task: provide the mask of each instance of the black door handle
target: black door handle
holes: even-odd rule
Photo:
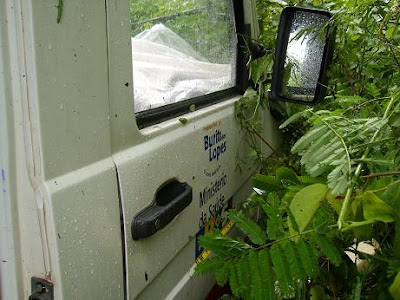
[[[131,232],[133,240],[138,240],[152,235],[165,226],[186,207],[192,202],[192,187],[186,183],[182,183],[176,180],[172,180],[165,183],[157,190],[156,194],[155,201],[135,216],[132,221],[131,226]]]

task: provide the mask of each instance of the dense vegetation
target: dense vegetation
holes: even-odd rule
[[[333,63],[329,71],[328,93],[323,102],[312,108],[287,103],[282,105],[267,100],[269,85],[264,82],[270,77],[274,51],[258,59],[250,57],[249,70],[256,88],[248,91],[236,105],[237,120],[248,133],[253,152],[263,171],[254,177],[254,186],[262,190],[252,196],[245,209],[230,212],[230,218],[245,235],[245,240],[216,234],[204,237],[201,242],[204,247],[213,251],[214,256],[197,266],[197,273],[215,272],[217,282],[221,285],[229,283],[234,298],[255,299],[295,298],[302,299],[400,299],[400,141],[399,137],[400,117],[400,34],[398,30],[400,11],[397,1],[367,0],[332,1],[287,1],[292,5],[310,6],[327,9],[335,14],[331,22],[336,28],[336,44]],[[260,123],[257,117],[257,110],[269,108],[280,123],[285,144],[267,160],[259,144]],[[282,6],[273,1],[259,1],[258,6],[263,29],[259,42],[268,50],[273,50],[277,23]],[[262,214],[256,223],[251,217],[257,211]],[[371,252],[366,252],[362,247],[369,246]]]

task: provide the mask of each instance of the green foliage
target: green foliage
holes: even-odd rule
[[[306,187],[302,189],[298,192],[294,196],[289,208],[294,217],[298,227],[299,232],[303,232],[305,230],[319,208],[322,201],[325,200],[328,189],[326,185],[320,184],[314,184]]]
[[[394,216],[393,209],[387,204],[373,193],[371,192],[365,192],[362,197],[362,201],[363,213],[365,220],[369,221],[369,220],[385,222],[385,223],[390,222],[394,222]]]
[[[266,235],[264,231],[253,221],[247,218],[242,214],[231,211],[229,214],[230,221],[231,220],[249,237],[252,242],[258,245],[263,245],[266,241]]]
[[[306,108],[293,104],[277,104],[268,100],[269,80],[271,73],[276,28],[282,5],[273,1],[261,1],[256,2],[263,22],[260,42],[269,54],[254,60],[250,54],[249,69],[254,85],[235,105],[235,113],[239,123],[247,133],[247,140],[263,172],[254,176],[252,185],[260,190],[250,198],[252,205],[259,207],[260,217],[256,222],[242,212],[231,212],[231,217],[248,238],[244,240],[232,239],[216,246],[218,236],[206,236],[202,242],[207,249],[216,248],[215,258],[200,263],[196,271],[218,269],[216,275],[219,283],[229,282],[234,296],[246,299],[303,298],[306,294],[316,299],[389,299],[398,297],[400,263],[400,139],[400,33],[399,29],[400,11],[397,1],[370,0],[364,1],[350,0],[329,1],[319,0],[287,1],[289,5],[303,5],[331,10],[335,14],[331,22],[337,30],[334,60],[329,72],[328,94],[322,103],[312,108]],[[275,150],[262,136],[262,125],[259,116],[262,109],[269,109],[281,126],[284,144]],[[355,246],[361,241],[368,241],[375,246],[375,254],[365,254]],[[366,267],[361,268],[348,258],[346,252],[354,252]],[[270,149],[267,156],[260,143]]]
[[[326,256],[334,265],[338,266],[340,265],[342,261],[340,253],[334,244],[325,237],[327,236],[316,233],[312,235],[314,236],[313,237],[320,248],[321,252],[323,252]]]

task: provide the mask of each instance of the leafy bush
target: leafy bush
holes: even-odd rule
[[[198,266],[197,273],[215,272],[217,281],[221,285],[229,282],[234,296],[246,299],[303,298],[328,299],[400,299],[399,279],[400,275],[400,141],[399,137],[400,117],[400,34],[398,30],[400,10],[396,1],[365,0],[367,1],[289,1],[289,4],[305,5],[328,9],[335,13],[331,22],[337,27],[336,44],[327,96],[321,104],[311,108],[286,103],[282,105],[270,102],[267,97],[269,85],[263,82],[270,77],[273,53],[251,61],[248,68],[257,91],[248,91],[236,105],[236,115],[241,125],[249,134],[249,141],[258,160],[267,174],[257,174],[252,184],[265,192],[251,196],[252,211],[262,211],[262,217],[256,222],[242,211],[231,211],[230,217],[247,237],[245,240],[217,235],[206,236],[200,241],[204,247],[213,251],[215,255]],[[260,125],[257,112],[268,106],[279,122],[286,141],[292,141],[288,147],[273,151],[273,156],[267,160],[259,147]],[[261,14],[264,24],[260,44],[273,51],[278,14],[283,7],[273,1],[260,1],[259,6],[267,13]],[[364,240],[375,252],[366,253],[357,246]],[[350,259],[351,254],[357,257],[355,262]]]

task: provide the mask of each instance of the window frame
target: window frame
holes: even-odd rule
[[[245,24],[244,19],[244,8],[243,0],[233,0],[234,17],[235,21],[237,39],[238,41],[237,48],[236,71],[236,82],[235,86],[224,90],[218,91],[202,96],[191,98],[175,103],[165,105],[155,108],[135,113],[136,122],[139,129],[142,129],[182,115],[191,112],[190,107],[194,104],[197,110],[229,99],[234,96],[243,94],[248,86],[248,76],[246,64],[246,36],[250,36],[250,25]]]

